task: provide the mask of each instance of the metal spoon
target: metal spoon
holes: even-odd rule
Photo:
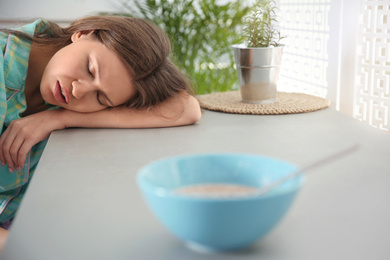
[[[356,144],[349,147],[317,161],[299,169],[263,187],[259,188],[256,192],[256,196],[261,196],[267,193],[281,184],[299,175],[300,174],[305,173],[316,168],[337,160],[358,150],[359,146],[360,145]]]

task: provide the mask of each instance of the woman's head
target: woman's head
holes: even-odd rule
[[[136,92],[128,69],[117,54],[101,43],[97,41],[92,32],[77,32],[72,35],[70,44],[57,50],[50,58],[44,69],[40,84],[40,90],[42,98],[47,102],[54,105],[58,105],[70,110],[81,112],[92,112],[120,105],[125,103],[134,96]]]
[[[115,80],[112,76],[112,87],[116,87],[120,82],[123,82],[128,85],[129,91],[124,91],[123,96],[127,96],[127,100],[123,104],[128,106],[140,108],[153,106],[183,90],[190,92],[190,87],[187,79],[172,63],[169,58],[170,50],[170,42],[168,37],[161,29],[149,22],[141,19],[113,16],[97,16],[80,19],[76,21],[66,28],[61,28],[54,24],[50,28],[45,35],[37,35],[35,39],[35,43],[50,44],[59,49],[58,54],[62,51],[67,50],[77,44],[86,43],[85,40],[92,40],[103,45],[108,50],[115,54],[117,59],[121,61],[124,68],[126,68],[129,79],[125,78],[121,81]],[[87,64],[86,69],[97,67],[93,64]],[[109,68],[108,60],[103,60],[104,66]],[[57,54],[52,57],[55,58]]]

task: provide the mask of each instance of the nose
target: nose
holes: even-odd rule
[[[94,91],[95,90],[93,85],[85,81],[73,81],[72,84],[72,94],[76,99],[80,99],[84,97],[86,95]]]

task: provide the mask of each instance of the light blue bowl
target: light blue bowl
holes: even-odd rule
[[[183,186],[208,183],[224,183],[246,185],[256,187],[261,187],[297,169],[297,167],[289,163],[270,158],[246,154],[195,154],[162,159],[146,165],[137,173],[137,182],[150,208],[167,229],[179,238],[194,247],[210,250],[234,250],[248,246],[268,233],[282,218],[288,210],[303,182],[303,175],[299,176],[286,182],[265,195],[260,196],[213,198],[186,196],[176,194],[172,191]]]

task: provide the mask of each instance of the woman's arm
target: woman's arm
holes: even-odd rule
[[[168,127],[192,124],[200,120],[201,116],[201,111],[198,101],[192,96],[183,92],[152,108],[142,109],[134,109],[123,107],[119,107],[107,109],[101,111],[90,113],[81,113],[64,110],[61,116],[66,128],[72,127],[99,128],[143,128],[164,127]]]
[[[192,124],[200,120],[201,112],[198,101],[194,97],[183,92],[152,108],[144,109],[137,109],[122,107],[107,109],[91,113],[82,113],[61,109],[44,111],[16,120],[12,121],[10,125],[0,138],[0,159],[3,165],[8,164],[11,172],[15,169],[23,168],[27,154],[35,144],[49,137],[51,131],[72,127],[99,128],[139,128],[168,127]]]

